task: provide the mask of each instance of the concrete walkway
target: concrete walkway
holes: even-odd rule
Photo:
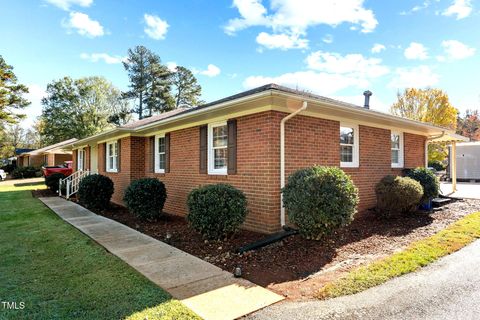
[[[442,182],[440,186],[443,195],[447,195],[451,197],[459,198],[474,199],[480,199],[480,183],[457,182],[457,191],[454,193],[452,193],[452,184],[450,183]]]
[[[234,278],[231,274],[209,263],[110,219],[97,215],[77,204],[57,197],[39,199],[63,219],[90,237],[101,245],[137,270],[153,282],[170,293],[175,298],[180,300],[192,310],[204,319],[235,319],[280,301],[283,297],[243,279]]]

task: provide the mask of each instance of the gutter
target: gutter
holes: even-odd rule
[[[280,127],[280,190],[284,189],[285,183],[285,125],[286,121],[287,121],[306,109],[308,105],[307,101],[303,101],[302,107],[294,112],[288,115],[281,120]],[[283,194],[281,193],[280,209],[281,211],[280,221],[282,229],[285,225],[285,209],[283,205]]]

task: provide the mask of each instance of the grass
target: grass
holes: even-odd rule
[[[82,233],[63,221],[37,199],[31,196],[31,189],[39,187],[30,185],[16,186],[4,186],[0,185],[0,301],[16,302],[17,306],[23,301],[26,307],[22,310],[6,310],[0,303],[0,319],[190,319],[199,319],[196,315],[178,301],[172,299],[170,295],[144,277],[122,261],[109,253]]]
[[[403,251],[394,254],[388,257],[365,266],[354,269],[345,276],[326,285],[317,294],[317,298],[324,299],[357,293],[383,283],[392,278],[397,277],[418,270],[418,269],[431,263],[440,258],[456,251],[467,245],[480,237],[480,211],[469,215],[455,222],[443,230],[432,236],[413,243]]]

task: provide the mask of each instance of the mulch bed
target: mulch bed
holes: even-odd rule
[[[42,197],[55,197],[59,195],[55,192],[49,189],[38,189],[36,190],[32,190],[32,196],[37,198]]]
[[[160,240],[165,241],[168,232],[171,236],[170,244],[182,250],[199,257],[228,271],[232,272],[236,266],[242,266],[243,277],[253,282],[296,300],[311,298],[318,289],[328,282],[342,275],[354,267],[384,257],[402,249],[414,241],[430,236],[467,214],[480,210],[480,200],[461,200],[446,205],[441,210],[430,213],[420,212],[393,219],[383,219],[369,211],[357,217],[351,225],[336,232],[321,241],[306,240],[297,234],[261,249],[240,255],[235,252],[240,247],[263,238],[263,234],[241,230],[230,239],[223,241],[206,241],[197,233],[190,229],[187,222],[183,217],[166,215],[157,221],[142,221],[134,217],[123,207],[117,206],[100,214],[120,222]]]

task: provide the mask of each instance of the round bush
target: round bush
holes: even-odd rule
[[[288,179],[288,183],[282,191],[283,195],[283,202],[288,214],[289,220],[298,226],[300,234],[309,239],[313,239],[317,240],[336,229],[349,224],[353,219],[359,199],[358,198],[358,191],[348,175],[345,174],[341,169],[334,167],[330,167],[315,166],[296,171]]]
[[[212,239],[221,239],[236,231],[240,225],[244,222],[247,214],[247,201],[245,195],[239,190],[230,185],[224,184],[216,184],[214,185],[208,185],[200,187],[191,191],[187,200],[189,211],[187,218],[192,228],[201,233],[205,238]]]
[[[110,201],[114,191],[114,184],[110,178],[99,174],[94,174],[84,177],[81,181],[79,186],[78,195],[78,199],[80,203],[84,206],[88,208],[102,210],[108,208]]]
[[[406,176],[411,178],[417,181],[422,185],[423,191],[423,196],[421,200],[423,204],[424,203],[438,196],[439,194],[440,186],[439,181],[435,174],[431,170],[422,167],[418,167],[408,172]]]
[[[442,171],[446,169],[446,166],[440,161],[438,160],[428,161],[428,166],[433,168],[437,171]]]
[[[420,183],[410,178],[406,177],[395,176],[387,175],[376,185],[375,190],[377,198],[377,212],[381,215],[387,217],[393,216],[402,213],[414,211],[419,203],[423,195],[423,189]]]
[[[61,173],[54,173],[45,178],[45,185],[51,190],[55,192],[57,192],[59,188],[59,180],[65,178],[65,175]]]
[[[166,189],[164,183],[154,178],[143,178],[132,182],[127,188],[124,195],[124,201],[130,212],[134,214],[134,215],[143,219],[156,219],[161,216],[162,212],[167,196]]]

